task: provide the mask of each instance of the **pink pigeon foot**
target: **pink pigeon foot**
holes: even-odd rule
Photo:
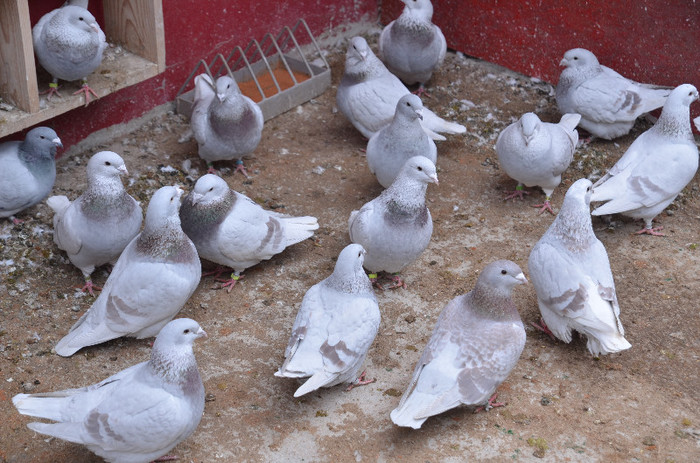
[[[392,285],[386,288],[387,289],[395,289],[403,287],[406,290],[407,286],[398,273],[391,275],[391,280],[394,281]]]
[[[346,391],[350,391],[351,390],[355,387],[357,387],[365,385],[372,383],[376,381],[376,378],[369,380],[365,380],[366,372],[367,371],[363,371],[360,376],[356,379],[356,381],[350,384],[346,389]]]
[[[248,180],[249,176],[242,160],[241,161],[240,159],[236,161],[236,170],[235,168],[234,174],[240,171]]]
[[[217,279],[224,273],[229,271],[228,267],[218,266],[217,269],[213,270],[213,271],[202,274],[202,277],[214,275],[214,278]]]
[[[234,274],[231,274],[231,279],[227,280],[216,280],[223,283],[221,287],[221,289],[227,289],[227,293],[230,293],[233,288],[236,284],[243,276]]]
[[[487,411],[491,409],[492,408],[502,407],[506,405],[504,402],[495,402],[498,396],[498,392],[495,392],[489,399],[486,405],[485,406],[481,406],[476,409],[475,409],[474,413],[478,413],[482,411]]]
[[[543,319],[544,318],[540,318],[540,323],[538,324],[534,322],[529,323],[533,326],[533,327],[540,331],[541,331],[546,334],[554,341],[557,339],[548,327]]]
[[[46,94],[47,96],[47,101],[51,101],[52,96],[57,94],[59,98],[63,98],[62,97],[58,90],[59,86],[56,82],[53,82],[49,84],[49,89],[45,91],[40,93],[41,95]]]
[[[89,87],[86,81],[84,81],[82,87],[81,85],[81,89],[73,93],[73,95],[84,93],[85,97],[85,106],[89,106],[88,105],[91,100],[90,99],[90,94],[94,95],[95,98],[99,98],[99,97],[94,90]]]
[[[665,234],[658,231],[663,230],[663,226],[659,226],[659,227],[652,228],[648,228],[646,227],[634,233],[634,234],[638,235],[642,234],[646,234],[654,236],[665,236]]]
[[[425,88],[423,84],[421,84],[423,83],[419,84],[419,88],[414,92],[413,93],[419,97],[422,97],[423,95],[427,98],[432,98],[432,97]]]
[[[97,286],[92,283],[91,279],[86,279],[85,285],[82,288],[78,288],[83,292],[88,292],[91,296],[95,297],[93,290],[101,291],[102,289],[103,288]]]
[[[16,217],[12,216],[10,218],[11,222],[12,220],[13,225],[18,225],[24,223],[24,220],[18,219]]]
[[[524,195],[529,195],[530,193],[524,190],[523,186],[522,185],[518,185],[514,191],[507,191],[505,192],[509,195],[504,198],[504,202],[510,199],[513,199],[517,197],[522,200],[524,199]]]
[[[540,209],[541,210],[537,213],[541,215],[542,213],[546,211],[552,214],[552,215],[556,215],[555,214],[552,209],[549,200],[545,200],[544,203],[540,204],[533,205],[532,207],[536,207]]]

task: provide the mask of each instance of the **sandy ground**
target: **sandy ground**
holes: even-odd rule
[[[493,145],[499,132],[526,111],[535,111],[546,121],[559,120],[551,86],[480,61],[451,54],[428,86],[433,97],[424,102],[438,113],[467,125],[467,135],[450,137],[438,145],[440,186],[430,185],[427,196],[435,227],[430,247],[403,273],[409,289],[377,292],[383,321],[365,364],[375,383],[347,392],[340,386],[293,399],[298,382],[272,376],[280,364],[293,321],[305,290],[331,273],[337,253],[348,243],[347,220],[350,212],[381,193],[361,151],[367,142],[334,107],[336,86],[342,73],[343,52],[333,48],[328,56],[333,68],[333,87],[314,100],[267,122],[255,158],[247,163],[252,179],[222,170],[229,185],[269,208],[295,215],[316,215],[321,226],[316,236],[247,271],[230,294],[219,289],[212,277],[206,277],[180,314],[198,320],[211,336],[195,348],[208,396],[204,415],[196,432],[174,450],[185,461],[539,461],[697,461],[700,454],[700,355],[698,297],[700,195],[697,176],[660,219],[667,237],[633,236],[640,224],[616,216],[610,227],[595,218],[594,226],[610,255],[630,351],[593,360],[580,337],[567,346],[529,328],[526,347],[516,368],[498,391],[508,406],[477,414],[462,408],[431,418],[417,431],[398,428],[389,420],[441,309],[453,297],[471,290],[479,271],[491,260],[511,258],[525,270],[530,249],[553,220],[530,206],[544,199],[538,190],[522,201],[503,202],[504,191],[516,185],[499,168]],[[81,274],[52,243],[51,210],[42,203],[21,215],[26,221],[16,227],[4,220],[0,226],[0,461],[92,462],[100,460],[81,446],[45,438],[25,428],[32,419],[17,414],[9,399],[18,392],[40,392],[92,384],[149,356],[150,340],[121,339],[81,351],[68,360],[53,354],[52,348],[93,300],[73,290],[82,282]],[[195,142],[177,143],[188,124],[178,114],[164,113],[130,133],[112,138],[94,149],[70,153],[58,161],[58,176],[53,193],[75,198],[85,186],[85,163],[96,150],[109,149],[122,154],[129,169],[128,190],[145,205],[157,187],[178,183],[188,189],[206,167],[197,157]],[[595,178],[611,166],[649,123],[639,122],[631,134],[614,142],[595,141],[579,149],[552,201],[557,211],[567,187],[582,175]],[[525,323],[540,318],[532,285],[518,287],[513,294]],[[93,274],[97,285],[107,280],[106,268]],[[183,172],[186,159],[200,172]]]

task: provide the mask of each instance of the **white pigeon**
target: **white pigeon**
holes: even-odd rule
[[[402,82],[385,67],[372,51],[363,37],[353,37],[347,50],[344,73],[337,90],[336,100],[338,108],[344,115],[367,139],[391,122],[399,99],[410,92]],[[466,128],[459,124],[443,120],[427,108],[424,108],[421,125],[428,135],[435,140],[446,140],[438,132],[455,134],[466,133]]]
[[[575,48],[565,53],[560,65],[566,67],[561,74],[556,89],[556,100],[561,114],[576,113],[581,115],[580,126],[595,136],[610,140],[627,134],[632,128],[636,119],[643,114],[654,110],[662,106],[671,92],[671,88],[638,83],[624,77],[608,67],[600,65],[595,55],[586,49]]]
[[[698,98],[698,90],[690,84],[683,84],[674,89],[665,104],[660,117],[654,126],[639,136],[606,175],[595,183],[592,201],[608,201],[591,212],[595,215],[605,215],[619,213],[635,218],[645,219],[645,227],[637,233],[641,233],[664,236],[657,232],[664,227],[652,228],[653,219],[667,207],[693,178],[698,168],[698,149],[693,137],[690,125],[689,105]]]
[[[285,362],[274,375],[279,377],[300,378],[311,377],[295,391],[294,397],[298,397],[322,387],[329,387],[343,383],[360,385],[372,382],[364,380],[364,372],[356,379],[370,347],[378,331],[381,317],[377,301],[370,281],[363,269],[364,249],[360,244],[350,244],[343,249],[339,255],[332,274],[309,289],[303,299],[292,329],[292,334],[285,352]]]
[[[412,379],[397,407],[391,413],[391,419],[396,425],[418,429],[428,417],[436,415],[461,405],[491,407],[505,405],[493,402],[497,398],[496,389],[507,377],[516,364],[525,345],[526,335],[522,322],[512,298],[513,287],[528,282],[517,264],[506,260],[499,260],[486,266],[479,276],[473,290],[450,301],[440,315],[433,332],[415,368]]]
[[[236,171],[240,171],[246,176],[248,176],[241,158],[247,157],[256,149],[261,139],[264,122],[262,111],[254,101],[242,94],[235,80],[227,75],[220,76],[214,85],[208,74],[200,74],[195,79],[195,91],[191,124],[191,128],[198,143],[198,152],[200,157],[208,163],[209,173],[213,173],[213,162],[218,161],[236,159]]]
[[[698,117],[693,120],[695,121],[693,121],[697,130],[700,131],[700,117]]]
[[[420,87],[419,92],[423,89],[424,85],[431,77],[433,72],[443,61],[447,50],[446,40],[439,27],[432,23],[433,6],[430,0],[402,0],[405,6],[399,18],[391,22],[382,30],[379,40],[379,50],[385,64],[390,71],[408,85],[419,83]]]
[[[397,103],[394,117],[391,123],[374,134],[369,140],[366,151],[367,160],[370,171],[376,176],[379,183],[385,188],[389,187],[406,161],[410,158],[416,156],[424,156],[436,164],[437,157],[437,149],[433,140],[421,129],[420,122],[423,117],[423,105],[421,100],[418,96],[411,94],[406,94]]]
[[[520,119],[503,130],[497,139],[496,150],[500,165],[506,174],[518,182],[518,187],[505,198],[510,199],[527,194],[521,186],[540,186],[546,194],[544,204],[533,205],[540,208],[540,213],[547,211],[553,214],[550,202],[553,191],[561,183],[561,176],[572,161],[578,141],[578,134],[576,127],[580,119],[579,114],[565,114],[558,124],[542,122],[536,114],[529,112],[522,115]]]
[[[154,343],[149,360],[132,366],[94,385],[60,391],[35,394],[16,394],[12,402],[21,414],[58,421],[54,423],[31,422],[27,426],[34,431],[82,445],[109,462],[126,463],[147,463],[163,456],[193,433],[199,424],[204,410],[205,392],[193,351],[194,340],[208,336],[196,321],[186,318],[172,320],[159,333]]]
[[[56,177],[55,158],[57,147],[63,146],[55,131],[47,127],[38,127],[29,131],[25,137],[24,141],[13,141],[0,143],[0,218],[10,217],[16,223],[20,222],[14,215],[38,203],[48,195],[53,187]]]
[[[58,247],[66,252],[71,262],[82,271],[86,283],[83,289],[93,294],[91,275],[95,268],[107,263],[115,264],[122,251],[139,232],[142,222],[142,211],[137,201],[126,192],[120,177],[128,174],[124,161],[118,154],[110,151],[101,151],[92,156],[87,165],[87,188],[73,203],[65,196],[52,196],[47,199],[47,203],[54,211],[54,241]]]
[[[54,94],[58,94],[58,79],[69,81],[82,80],[82,88],[73,94],[84,93],[87,106],[90,101],[90,95],[99,96],[88,86],[87,76],[100,66],[103,58],[103,53],[107,45],[106,38],[95,18],[86,8],[68,2],[63,6],[51,11],[42,17],[32,29],[32,34],[35,53],[40,64],[45,69],[52,75],[53,81],[50,85],[48,99]]]
[[[231,279],[223,284],[230,290],[239,279],[242,271],[274,256],[282,252],[287,247],[309,238],[318,227],[317,219],[313,217],[292,217],[279,213],[266,210],[246,196],[230,189],[225,180],[213,174],[207,174],[198,179],[192,192],[184,199],[180,214],[183,229],[194,243],[201,258],[230,267],[234,270]]]
[[[426,190],[429,183],[439,183],[435,166],[427,157],[417,156],[407,160],[393,183],[376,198],[363,205],[361,209],[352,212],[348,223],[350,240],[363,246],[367,252],[364,263],[365,268],[372,272],[369,278],[376,279],[379,271],[392,273],[394,282],[392,289],[405,285],[398,273],[419,257],[429,244],[433,227],[431,215],[425,203]]]
[[[589,213],[592,189],[590,180],[580,178],[568,189],[560,211],[549,228],[531,251],[528,263],[531,280],[536,291],[539,306],[545,325],[539,328],[553,335],[567,343],[571,342],[571,331],[575,330],[588,336],[587,349],[595,356],[618,352],[632,347],[624,337],[624,330],[619,318],[620,310],[616,295],[614,282],[605,246],[595,237]]]
[[[70,356],[83,347],[99,344],[123,336],[142,338],[155,336],[181,309],[199,284],[201,273],[201,264],[194,245],[181,229],[178,213],[182,189],[172,186],[165,186],[156,191],[149,202],[143,231],[132,240],[123,251],[106,282],[101,293],[89,309],[75,324],[67,335],[59,341],[54,350],[61,356]]]

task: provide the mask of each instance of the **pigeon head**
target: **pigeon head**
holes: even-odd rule
[[[430,0],[401,0],[405,5],[404,12],[417,15],[424,19],[431,20],[433,13],[433,6]]]
[[[347,49],[345,65],[348,72],[353,73],[357,72],[358,68],[362,67],[364,63],[369,57],[374,55],[372,51],[364,38],[359,36],[356,36],[351,39]]]
[[[541,126],[541,121],[537,115],[533,113],[530,112],[523,114],[519,122],[519,123],[524,140],[527,146],[536,136]]]
[[[104,177],[117,178],[123,175],[128,175],[128,171],[122,158],[117,153],[109,151],[101,151],[92,156],[87,165],[88,179],[96,177]]]
[[[207,334],[196,321],[188,318],[180,318],[171,321],[163,327],[157,336],[152,349],[164,351],[182,349],[183,347],[190,350],[195,340],[203,337],[207,337]]]
[[[418,119],[423,120],[423,105],[421,99],[417,95],[409,93],[402,97],[397,104],[396,110],[396,114],[400,114],[411,121]]]
[[[567,51],[560,63],[560,66],[571,67],[582,67],[595,66],[599,65],[598,59],[596,57],[592,52],[582,48],[576,48]]]
[[[216,80],[216,94],[219,101],[223,102],[234,95],[241,93],[236,81],[227,75],[223,75]]]
[[[342,275],[348,275],[360,272],[364,273],[363,267],[364,259],[366,252],[362,245],[358,244],[350,244],[341,251],[336,262],[334,273],[338,273]]]
[[[580,204],[584,204],[587,210],[589,210],[592,193],[593,193],[592,182],[585,178],[581,178],[571,185],[566,193],[562,209],[566,207],[567,203]]]
[[[56,154],[57,148],[63,146],[55,131],[47,127],[37,127],[28,132],[22,145],[21,149],[28,158],[40,160],[50,159],[53,160]]]
[[[149,202],[146,214],[145,227],[144,232],[147,230],[157,230],[170,222],[176,222],[179,227],[180,222],[179,217],[180,198],[182,194],[183,190],[176,186],[165,186],[156,191]]]
[[[206,174],[198,179],[193,190],[189,196],[191,203],[194,205],[198,204],[205,205],[213,203],[221,199],[228,192],[229,187],[225,180],[216,175],[210,174]]]
[[[435,164],[429,159],[423,156],[415,156],[407,160],[399,173],[397,180],[400,178],[410,178],[422,183],[434,183],[439,184]]]
[[[670,94],[664,106],[665,111],[667,106],[688,106],[698,99],[698,91],[695,86],[688,84],[682,84],[675,88]]]
[[[87,10],[78,6],[67,5],[61,9],[61,14],[65,15],[65,19],[69,24],[77,29],[90,34],[99,34],[100,28],[94,16]]]
[[[512,261],[506,260],[498,260],[487,265],[482,271],[477,280],[477,286],[484,286],[495,289],[496,291],[509,295],[514,287],[517,285],[528,283],[520,267]]]

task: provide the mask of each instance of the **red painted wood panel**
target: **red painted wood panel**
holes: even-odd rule
[[[177,92],[199,59],[210,59],[220,52],[227,54],[237,45],[245,46],[253,38],[260,40],[267,31],[276,35],[285,26],[293,26],[298,18],[304,18],[316,37],[330,28],[344,23],[375,20],[378,14],[378,1],[358,0],[301,0],[274,2],[251,0],[209,0],[202,2],[193,2],[189,0],[163,0],[167,71],[142,83],[122,90],[96,101],[85,108],[78,108],[44,123],[54,128],[61,138],[66,148],[78,142],[94,131],[138,117],[158,105],[174,100]],[[45,13],[63,4],[64,0],[30,0],[30,11],[33,25]],[[92,0],[89,9],[101,23],[102,9],[100,0]],[[7,139],[20,139],[24,134],[15,134]]]
[[[458,0],[433,0],[434,11],[433,22],[442,29],[449,47],[522,73],[556,84],[561,70],[558,65],[565,51],[577,47],[589,49],[596,55],[601,63],[634,80],[672,86],[688,82],[700,88],[700,3],[690,0],[627,0],[623,1],[543,0],[538,1]],[[386,24],[400,15],[404,5],[398,0],[383,1],[381,21]],[[690,107],[694,115],[700,114],[700,104],[696,103]]]

